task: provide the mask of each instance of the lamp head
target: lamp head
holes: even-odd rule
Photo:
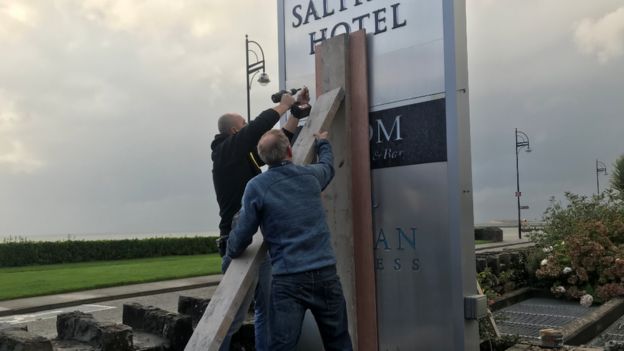
[[[262,72],[259,77],[257,81],[258,81],[258,83],[262,85],[263,86],[264,86],[271,82],[270,81],[269,75],[265,72]]]
[[[528,153],[532,152],[532,150],[530,146],[527,146],[527,149],[525,151]]]

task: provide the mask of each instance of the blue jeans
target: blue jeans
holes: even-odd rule
[[[309,309],[313,315],[319,328],[325,351],[338,351],[353,350],[348,329],[346,305],[341,285],[334,265],[324,268],[300,273],[283,275],[274,275],[271,288],[271,312],[270,316],[271,344],[270,351],[288,351],[295,350],[301,331],[301,327],[306,310]]]
[[[232,337],[240,328],[245,320],[253,298],[255,305],[254,327],[255,335],[255,350],[260,351],[269,351],[269,308],[271,277],[271,266],[268,254],[260,266],[258,274],[258,281],[255,289],[250,289],[235,317],[220,347],[219,351],[229,351]]]

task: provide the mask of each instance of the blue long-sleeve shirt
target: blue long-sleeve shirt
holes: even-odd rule
[[[244,192],[241,211],[236,225],[231,232],[227,244],[227,255],[233,258],[239,256],[252,241],[252,237],[260,226],[265,241],[268,245],[274,275],[297,273],[321,268],[335,264],[336,260],[331,246],[329,229],[326,222],[324,210],[321,199],[321,192],[329,183],[334,175],[332,147],[326,139],[317,140],[316,147],[319,161],[315,164],[303,166],[286,161],[279,165],[270,167],[267,171],[249,181]]]

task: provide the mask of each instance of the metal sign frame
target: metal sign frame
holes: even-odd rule
[[[412,80],[406,88],[418,93],[403,94],[404,86],[391,91],[398,97],[389,99],[375,88],[381,83],[388,90],[388,83],[405,75],[400,71],[384,70],[384,76],[378,74],[379,67],[404,68],[400,62],[374,62],[369,65],[371,100],[371,138],[383,136],[396,147],[404,146],[406,152],[424,146],[406,142],[396,128],[410,129],[408,123],[416,123],[412,128],[430,128],[418,116],[430,116],[423,104],[430,103],[443,106],[444,135],[432,138],[444,138],[446,157],[419,163],[422,158],[417,154],[409,154],[409,160],[372,170],[373,180],[373,217],[375,224],[376,258],[380,264],[377,278],[379,350],[428,350],[433,349],[478,350],[478,321],[466,319],[465,308],[468,298],[477,294],[474,247],[467,62],[465,0],[431,0],[421,2],[432,6],[422,8],[429,10],[438,3],[440,13],[434,13],[432,17],[441,17],[441,28],[422,28],[406,14],[398,19],[386,19],[386,23],[401,24],[403,19],[408,23],[409,33],[434,32],[442,35],[441,47],[432,46],[433,56],[423,56],[421,80],[428,80],[427,67],[443,76],[442,81],[426,82]],[[338,24],[338,14],[350,19],[363,15],[349,12],[347,7],[364,9],[366,5],[386,8],[385,13],[392,13],[396,17],[401,6],[413,9],[417,2],[401,0],[391,4],[383,1],[277,0],[278,22],[280,88],[286,88],[288,74],[287,19],[296,5],[300,5],[299,14],[309,12],[311,3],[318,15],[334,10],[333,21]],[[369,59],[375,59],[375,33],[370,33],[369,38]],[[390,149],[386,155],[401,157],[400,150]],[[406,117],[397,121],[403,111],[408,111],[410,120]],[[386,118],[385,122],[376,122],[375,117]],[[344,4],[344,12],[339,13],[338,8]],[[374,32],[380,28],[371,29],[365,26],[369,32]],[[443,58],[437,58],[441,51]]]

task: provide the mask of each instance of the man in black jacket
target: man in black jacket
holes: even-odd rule
[[[261,173],[260,168],[263,164],[258,155],[256,146],[262,135],[273,127],[279,120],[281,115],[287,112],[296,103],[300,105],[309,103],[309,94],[306,87],[298,95],[297,100],[289,94],[283,94],[280,103],[276,106],[263,112],[248,124],[243,117],[237,114],[229,113],[220,117],[218,121],[219,134],[216,135],[211,145],[213,166],[213,179],[221,220],[219,226],[220,231],[219,248],[222,257],[225,253],[227,238],[232,228],[232,218],[240,210],[242,197],[248,180]],[[270,264],[267,260],[260,268],[258,286],[255,292],[255,314],[256,351],[268,350],[268,319],[267,314],[270,283]],[[239,329],[251,300],[250,295],[244,303],[233,323],[222,345],[221,350],[229,351],[231,335]],[[290,115],[283,129],[284,133],[291,139],[297,127],[298,120]]]

